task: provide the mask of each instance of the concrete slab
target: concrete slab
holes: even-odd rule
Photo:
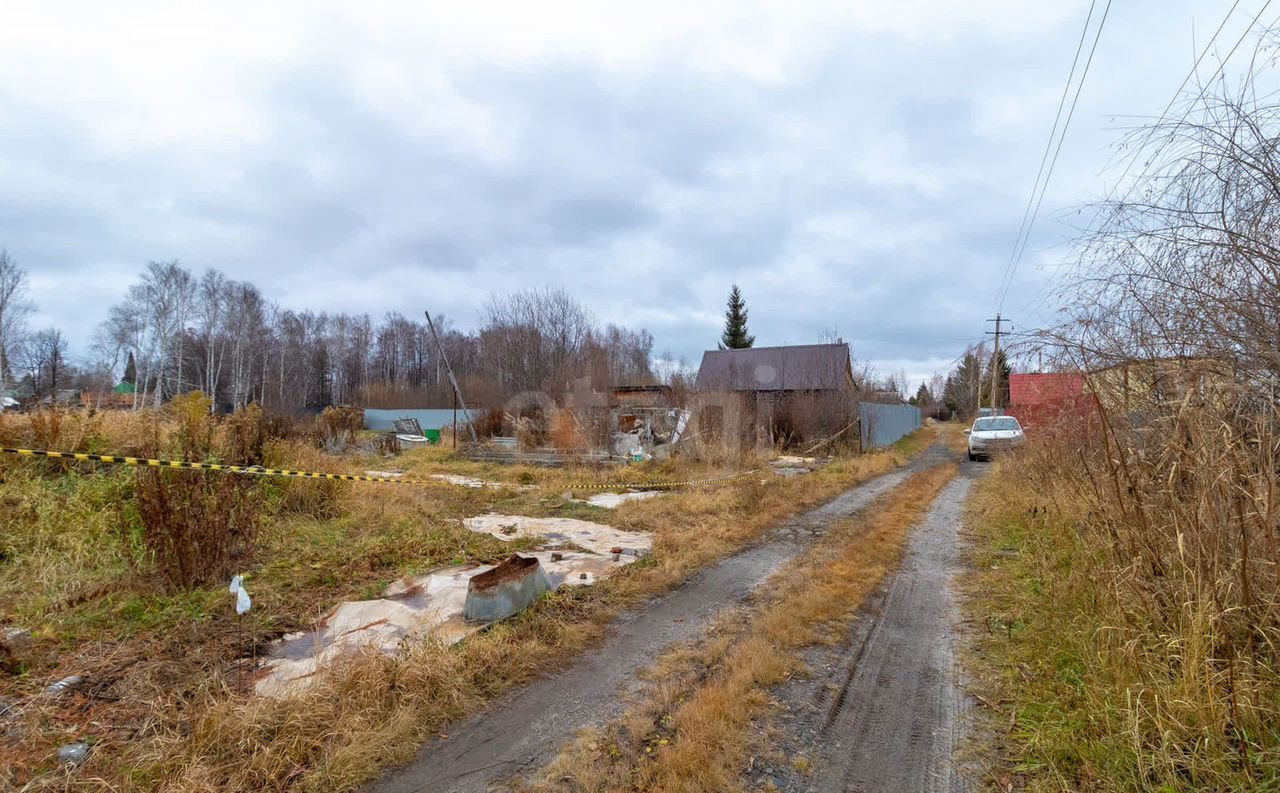
[[[314,630],[288,635],[268,647],[254,687],[257,694],[277,698],[299,693],[315,682],[317,673],[344,656],[368,649],[394,657],[407,642],[433,640],[450,646],[491,624],[494,619],[468,620],[465,615],[470,580],[496,566],[475,564],[450,567],[394,581],[378,599],[340,603],[315,624]],[[541,550],[522,554],[537,559],[549,589],[591,585],[640,557],[638,553],[620,553],[616,561],[606,548],[604,553]],[[631,545],[640,545],[633,537]]]

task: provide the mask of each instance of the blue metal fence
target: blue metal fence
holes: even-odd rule
[[[364,413],[364,425],[367,430],[392,430],[394,419],[407,418],[416,418],[423,429],[442,429],[453,425],[453,409],[373,409],[365,408]],[[471,416],[478,419],[484,416],[485,411],[473,409],[469,411],[458,409],[457,418],[460,427],[465,426],[469,412]]]
[[[887,446],[920,428],[922,421],[921,412],[918,407],[906,404],[887,404],[860,402],[859,407],[861,442],[863,450]]]

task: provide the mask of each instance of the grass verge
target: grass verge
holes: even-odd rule
[[[769,712],[769,689],[802,669],[801,649],[836,640],[845,634],[863,600],[899,562],[905,536],[956,472],[956,465],[943,465],[918,473],[880,499],[861,516],[835,523],[818,543],[773,576],[760,604],[722,616],[703,641],[668,652],[645,675],[652,681],[644,695],[620,719],[603,728],[585,731],[545,770],[531,788],[538,791],[662,790],[687,792],[736,790],[749,754],[760,732],[754,723]]]
[[[1280,720],[1280,674],[1246,675],[1213,648],[1212,629],[1185,603],[1180,636],[1159,632],[1144,609],[1157,607],[1158,599],[1126,607],[1120,593],[1135,577],[1132,570],[1117,569],[1112,554],[1085,525],[1093,518],[1081,500],[1059,484],[1062,478],[1038,474],[1035,460],[1015,457],[998,461],[990,475],[975,488],[969,502],[971,572],[961,581],[963,607],[973,627],[962,654],[970,689],[981,703],[979,728],[965,753],[980,768],[985,788],[1003,791],[1183,791],[1280,790]],[[1234,724],[1249,735],[1247,743],[1223,732],[1222,723]]]

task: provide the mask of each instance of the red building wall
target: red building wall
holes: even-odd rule
[[[1010,374],[1010,404],[1004,413],[1016,417],[1025,428],[1042,428],[1061,421],[1080,422],[1086,419],[1093,408],[1093,399],[1086,393],[1084,377],[1078,373]]]

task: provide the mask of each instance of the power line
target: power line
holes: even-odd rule
[[[997,293],[997,300],[1005,288],[1005,284],[1011,277],[1019,241],[1022,237],[1032,210],[1034,199],[1052,148],[1068,93],[1073,82],[1076,70],[1096,4],[1096,0],[1092,0],[1085,20],[1073,59],[1067,80],[1064,86],[1034,182],[1017,232],[1012,250]]]
[[[1133,156],[1129,158],[1128,164],[1116,183],[1117,188],[1123,182],[1134,162],[1141,158],[1142,151],[1149,141],[1154,132],[1165,119],[1180,95],[1197,71],[1200,64],[1207,55],[1239,5],[1242,0],[1235,1],[1193,64],[1191,68],[1162,111],[1155,124],[1148,128],[1147,133],[1142,142],[1135,148]]]
[[[1048,184],[1057,161],[1084,84],[1087,78],[1100,38],[1108,17],[1112,0],[1108,0],[1098,26],[1079,82],[1077,86],[1052,158],[1043,181],[1028,225],[1020,243],[1015,241],[1016,252],[1007,277],[998,296],[996,311],[1002,308],[1017,267],[1024,252],[1044,197]]]
[[[1142,158],[1143,149],[1148,145],[1156,130],[1163,124],[1178,98],[1197,72],[1200,65],[1211,50],[1240,4],[1240,0],[1235,1],[1199,54],[1155,122],[1149,127],[1140,144],[1136,146],[1123,171],[1102,202],[1103,207],[1111,203],[1116,192],[1124,182],[1135,162]],[[1211,78],[1203,83],[1195,99],[1191,102],[1175,126],[1180,126],[1199,102],[1207,89],[1222,71],[1227,63],[1273,1],[1267,0],[1221,62]],[[1021,310],[1024,314],[1030,309],[1039,317],[1044,318],[1040,311],[1063,275],[1060,269],[1046,281]],[[1126,201],[1168,144],[1168,140],[1153,153],[1139,176],[1130,184],[1118,203]],[[1096,215],[1093,222],[1097,222]]]
[[[1118,189],[1134,163],[1141,157],[1142,151],[1156,131],[1164,121],[1169,110],[1176,101],[1182,90],[1195,74],[1199,65],[1239,4],[1239,0],[1233,5],[1212,38],[1195,62],[1192,68],[1156,122],[1149,129],[1141,144],[1136,148],[1135,153],[1113,189]],[[1190,114],[1199,104],[1208,88],[1224,70],[1226,65],[1272,2],[1267,0],[1246,27],[1229,52],[1220,62],[1213,74],[1201,86],[1195,98],[1190,102],[1174,127],[1180,127]],[[1165,140],[1154,152],[1141,173],[1130,185],[1118,203],[1124,203],[1147,174],[1151,166],[1168,145],[1169,141]]]

